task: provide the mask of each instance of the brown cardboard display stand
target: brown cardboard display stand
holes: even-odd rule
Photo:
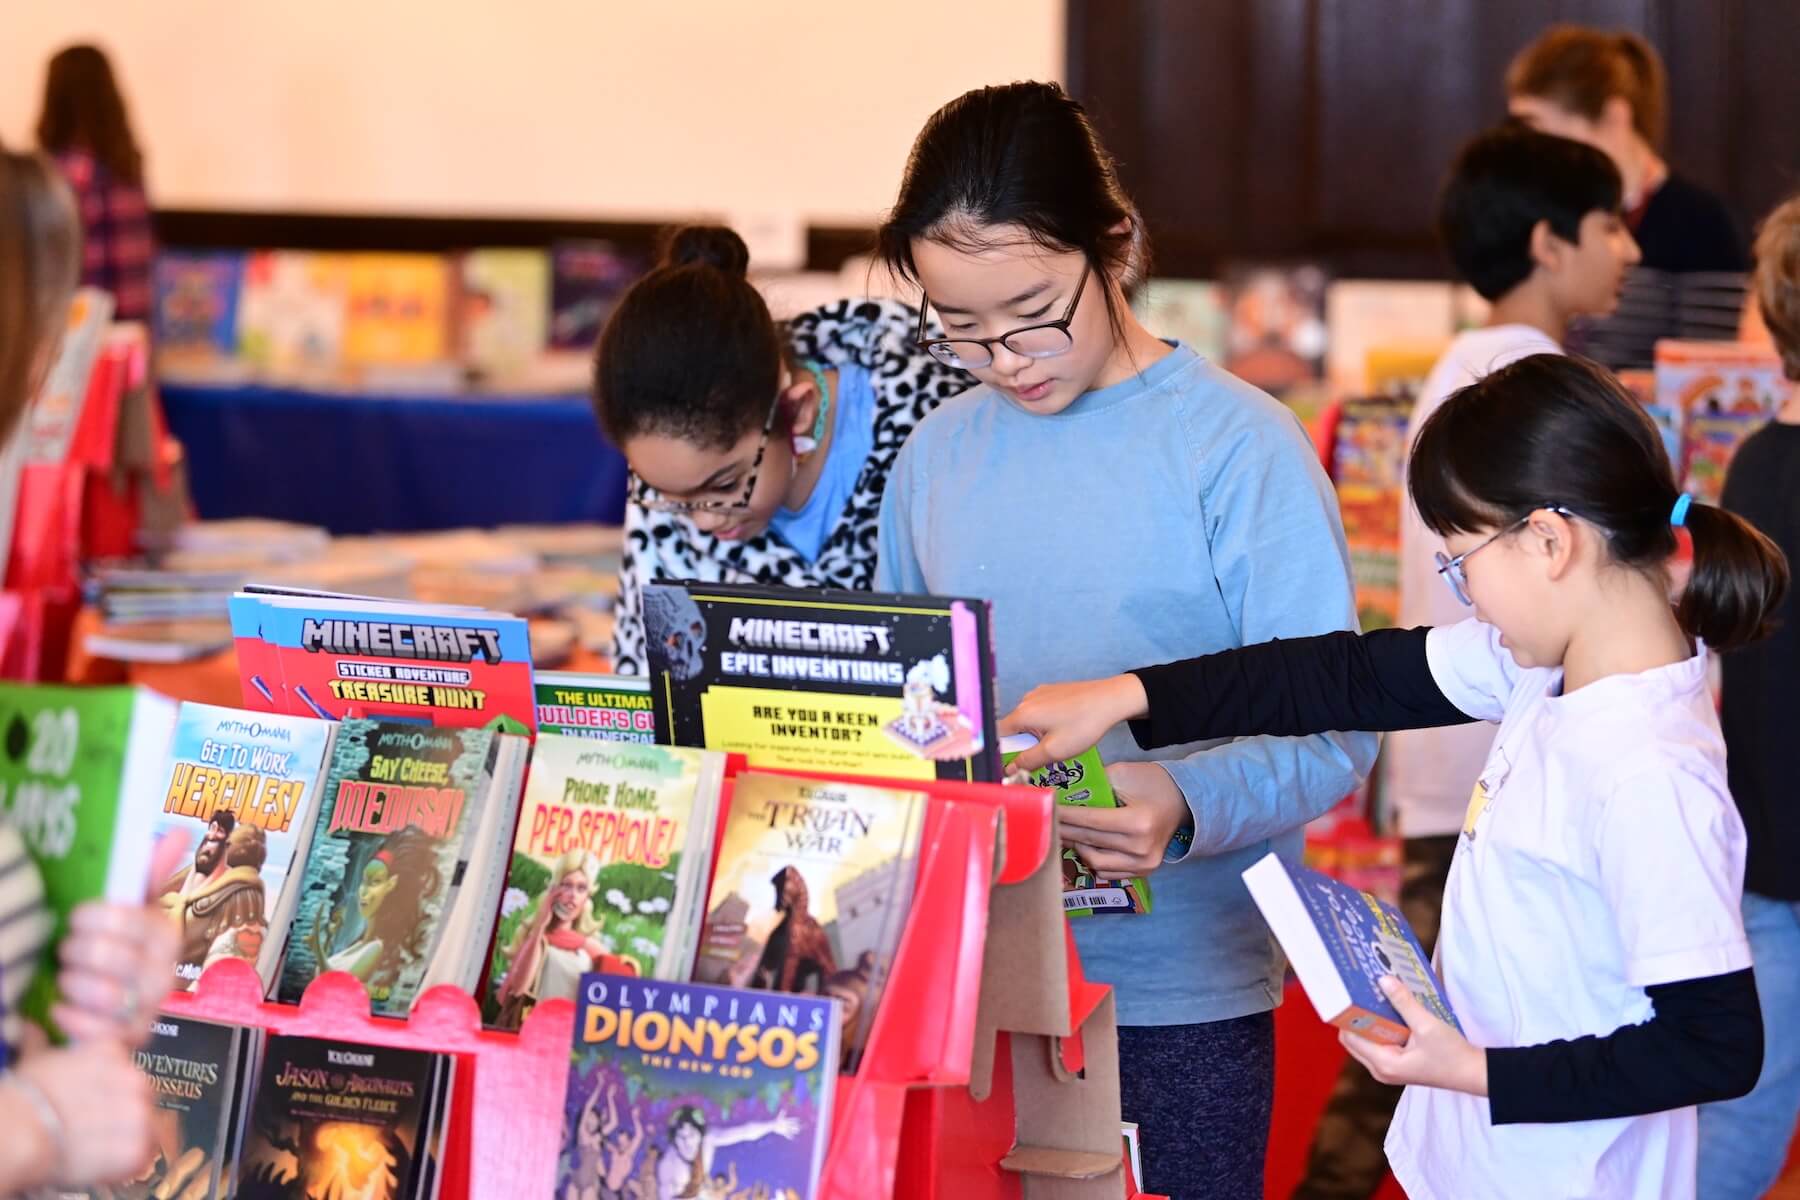
[[[910,1106],[897,1197],[955,1200],[978,1195],[1020,1196],[1027,1200],[1120,1200],[1126,1187],[1122,1162],[1116,1019],[1111,989],[1084,979],[1061,899],[1061,844],[1052,819],[1043,838],[1029,850],[1037,865],[1024,878],[992,888],[968,1088],[941,1088],[919,1093]]]
[[[1062,902],[1060,838],[1053,829],[1045,861],[1024,884],[996,887],[990,906],[990,925],[977,1030],[977,1067],[987,1046],[986,1079],[972,1075],[971,1095],[988,1094],[992,1085],[992,1053],[1004,1031],[1011,1060],[1017,1142],[1000,1165],[1022,1176],[1029,1200],[1099,1200],[1123,1195],[1120,1137],[1121,1116],[1115,1008],[1110,989],[1082,980]],[[1078,1036],[1080,1070],[1071,1069],[1066,1050]]]

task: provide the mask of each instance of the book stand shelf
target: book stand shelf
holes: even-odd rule
[[[824,1200],[1038,1200],[1128,1200],[1120,1158],[1115,1037],[1110,989],[1084,979],[1059,899],[1058,843],[1050,792],[1026,787],[891,781],[930,792],[914,899],[858,1075],[840,1077],[819,1196]],[[267,1002],[251,965],[231,959],[209,966],[193,993],[172,993],[165,1006],[171,1013],[295,1034],[454,1054],[458,1068],[442,1173],[445,1200],[551,1200],[563,1138],[564,1083],[570,1060],[575,1007],[564,999],[539,1003],[518,1033],[484,1030],[474,998],[449,985],[427,990],[406,1019],[370,1016],[368,996],[354,976],[332,971],[312,982],[298,1007]]]

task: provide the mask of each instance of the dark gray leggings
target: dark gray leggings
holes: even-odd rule
[[[1274,1020],[1272,1011],[1239,1018],[1193,1025],[1120,1027],[1119,1044],[1124,1120],[1138,1123],[1145,1179],[1139,1182],[1144,1191],[1166,1194],[1173,1200],[1263,1200],[1264,1171],[1274,1092]]]

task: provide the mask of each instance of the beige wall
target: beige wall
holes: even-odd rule
[[[30,139],[46,57],[71,39],[96,39],[113,54],[147,150],[155,199],[164,206],[637,217],[709,212],[831,221],[867,221],[890,203],[912,137],[933,108],[973,85],[1062,75],[1063,3],[1050,0],[544,0],[0,0],[0,136],[15,147]]]

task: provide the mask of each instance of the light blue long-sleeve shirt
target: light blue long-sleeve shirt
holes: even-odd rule
[[[1349,560],[1335,497],[1300,422],[1277,401],[1178,345],[1136,377],[1084,395],[1060,415],[1034,416],[986,386],[947,401],[919,425],[900,453],[883,498],[876,589],[991,600],[1001,711],[1040,683],[1099,678],[1129,669],[1274,639],[1356,628]],[[1221,1020],[1267,1010],[1279,1001],[1283,962],[1239,875],[1270,849],[1298,860],[1304,824],[1353,791],[1374,760],[1378,739],[1370,734],[1244,739],[1142,752],[1122,725],[1100,743],[1105,761],[1161,761],[1185,795],[1196,822],[1192,851],[1152,873],[1153,911],[1147,916],[1104,914],[1074,921],[1088,976],[1115,985],[1121,1024],[1158,1025]]]

